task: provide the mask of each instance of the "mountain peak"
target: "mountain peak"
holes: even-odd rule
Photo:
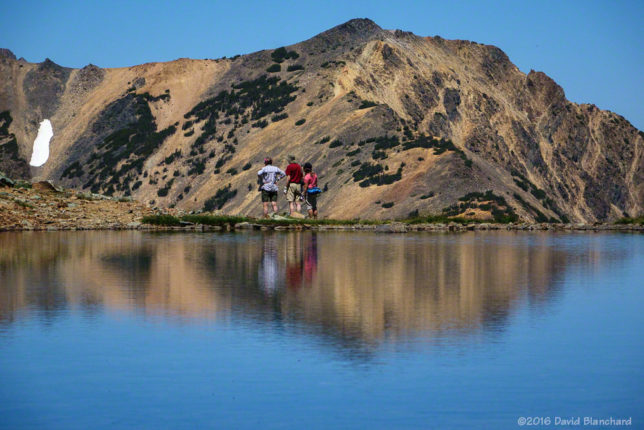
[[[351,33],[370,33],[377,32],[383,30],[375,22],[367,18],[356,18],[350,20],[331,29],[330,31],[333,30],[341,31]]]
[[[314,50],[325,50],[329,48],[334,49],[343,46],[355,45],[371,39],[385,31],[371,20],[366,18],[356,18],[348,21],[323,32],[304,42],[302,44]]]
[[[8,58],[14,60],[16,60],[16,56],[15,55],[11,50],[4,48],[0,48],[0,58]]]

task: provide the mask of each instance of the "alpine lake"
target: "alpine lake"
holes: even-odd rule
[[[644,235],[620,233],[489,232],[384,234],[371,232],[228,232],[196,233],[91,231],[93,232],[0,232],[0,429],[400,429],[517,428],[521,426],[553,427],[562,420],[583,419],[631,419],[632,428],[644,428]]]

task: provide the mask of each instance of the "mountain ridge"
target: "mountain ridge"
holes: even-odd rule
[[[591,105],[568,102],[563,89],[543,72],[522,73],[499,48],[474,42],[421,36],[399,30],[384,30],[368,19],[354,19],[296,44],[227,59],[207,60],[182,59],[107,70],[90,65],[80,69],[67,69],[48,61],[32,64],[1,51],[0,72],[6,84],[0,88],[0,110],[13,117],[4,139],[14,134],[23,165],[37,131],[37,123],[49,115],[53,125],[52,156],[42,169],[32,168],[29,175],[61,182],[65,186],[117,195],[130,195],[152,205],[197,210],[214,198],[215,207],[231,213],[254,214],[259,208],[254,178],[264,154],[272,155],[281,166],[290,153],[305,161],[313,161],[328,192],[321,197],[321,212],[335,217],[392,218],[414,214],[445,213],[474,217],[514,217],[532,221],[539,220],[593,222],[640,215],[644,204],[644,142],[642,133],[620,116]],[[0,157],[0,168],[10,173],[16,161],[5,155]]]

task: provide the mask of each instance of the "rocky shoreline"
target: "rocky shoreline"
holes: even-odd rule
[[[269,231],[299,231],[303,230],[324,231],[367,231],[387,233],[426,232],[455,232],[478,231],[556,231],[560,232],[571,231],[587,231],[592,232],[611,231],[634,232],[644,232],[644,225],[626,225],[604,224],[593,225],[579,224],[505,224],[483,223],[461,224],[456,223],[442,224],[410,224],[399,222],[391,222],[380,224],[325,225],[298,224],[286,225],[273,225],[257,224],[250,222],[239,223],[216,226],[197,224],[181,226],[160,226],[143,224],[135,228],[141,230],[180,231],[242,231],[246,230]]]
[[[114,198],[102,195],[59,189],[49,182],[30,183],[23,181],[0,184],[0,231],[65,231],[88,230],[133,230],[156,231],[269,231],[307,230],[326,231],[368,231],[388,233],[424,232],[455,232],[500,230],[511,231],[585,231],[597,232],[604,231],[644,232],[644,224],[588,224],[512,223],[507,224],[485,223],[416,223],[391,221],[360,223],[360,221],[350,222],[308,223],[304,220],[280,217],[271,221],[249,219],[243,222],[223,221],[214,226],[195,222],[180,221],[181,225],[171,226],[144,223],[144,218],[164,215],[175,217],[183,215],[181,211],[173,209],[159,210],[126,198]]]

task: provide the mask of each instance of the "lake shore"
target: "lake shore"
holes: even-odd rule
[[[187,214],[177,209],[163,209],[153,208],[128,198],[116,198],[95,194],[60,189],[48,182],[0,187],[0,231],[45,231],[114,230],[179,231],[307,230],[330,231],[371,231],[388,233],[423,232],[453,232],[498,230],[521,231],[625,231],[644,232],[644,226],[641,222],[588,224],[576,223],[566,224],[544,223],[500,223],[453,219],[438,216],[403,220],[310,220],[280,216],[269,219],[256,219],[251,217],[229,216],[218,214]]]

